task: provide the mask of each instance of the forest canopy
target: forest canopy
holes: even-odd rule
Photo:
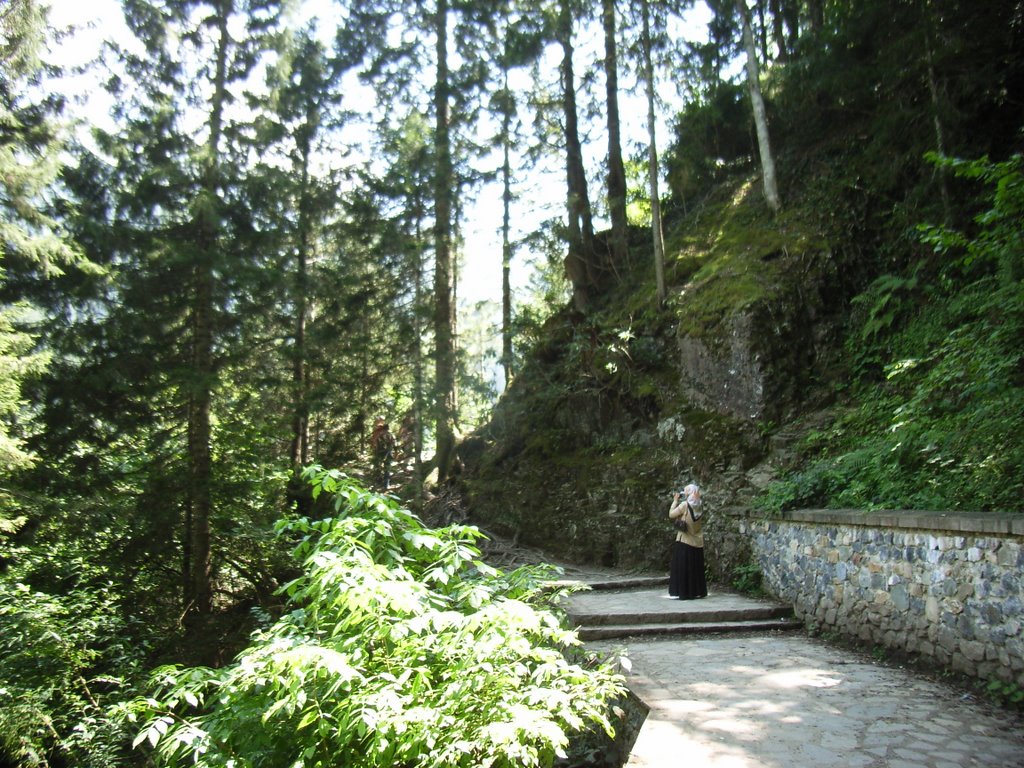
[[[799,463],[759,500],[770,511],[807,505],[1020,510],[1022,468],[1021,253],[1024,10],[1019,2],[758,0],[487,0],[339,0],[318,6],[274,0],[120,0],[124,32],[97,49],[85,76],[111,112],[83,124],[57,53],[80,38],[38,0],[9,0],[0,7],[0,766],[284,764],[527,764],[550,765],[586,728],[609,729],[619,679],[581,654],[543,587],[554,575],[545,569],[503,572],[487,564],[458,496],[466,455],[499,396],[515,386],[570,412],[570,395],[592,387],[603,404],[638,403],[634,423],[655,418],[669,401],[647,378],[666,358],[653,338],[686,327],[675,315],[701,268],[745,291],[739,256],[766,241],[777,243],[754,267],[767,272],[794,233],[814,243],[832,280],[821,292],[844,323],[828,329],[836,367],[806,374],[838,404],[836,419],[801,443]],[[544,408],[522,414],[532,432],[516,450],[581,445],[599,462],[616,452],[616,435],[558,434]],[[484,259],[495,264],[494,302],[467,311],[465,277]],[[485,190],[493,193],[493,253],[468,236]],[[752,200],[739,218],[704,237],[723,200]],[[471,706],[456,696],[469,678],[487,699]],[[733,260],[719,269],[700,260],[729,245]],[[537,273],[526,288],[512,274],[530,257]]]

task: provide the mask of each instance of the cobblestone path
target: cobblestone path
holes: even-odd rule
[[[757,634],[606,640],[587,642],[587,647],[605,654],[622,654],[627,660],[624,672],[630,687],[650,709],[632,751],[627,768],[686,766],[709,768],[962,768],[966,766],[1024,767],[1024,719],[1019,714],[1003,710],[928,675],[875,661],[870,655],[855,653],[795,631]],[[712,594],[701,606],[704,610],[716,600]],[[734,601],[738,597],[722,595],[720,599]]]

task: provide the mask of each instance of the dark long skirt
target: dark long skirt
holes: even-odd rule
[[[683,599],[693,599],[707,596],[707,587],[705,571],[705,561],[703,548],[693,547],[681,542],[673,542],[670,569],[669,595]]]

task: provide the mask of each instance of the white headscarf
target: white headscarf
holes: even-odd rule
[[[700,488],[696,483],[691,483],[684,487],[683,492],[686,497],[686,501],[690,506],[694,520],[698,520],[703,515],[701,493]]]

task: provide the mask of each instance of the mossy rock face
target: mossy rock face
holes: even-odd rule
[[[566,310],[548,321],[545,341],[499,402],[487,427],[479,432],[466,482],[472,521],[569,562],[648,570],[664,570],[673,533],[666,519],[672,491],[693,480],[703,485],[710,510],[749,496],[744,474],[763,461],[772,429],[806,406],[814,393],[817,373],[826,368],[837,318],[842,318],[843,302],[827,292],[837,267],[827,247],[793,220],[770,218],[747,179],[715,209],[707,209],[684,237],[676,236],[668,261],[669,295],[665,307],[654,308],[652,277],[643,272],[628,275],[583,317]],[[639,270],[648,270],[647,258],[633,259]]]
[[[836,317],[841,315],[844,299],[830,293],[838,266],[826,242],[792,213],[775,219],[766,216],[756,201],[756,187],[749,180],[740,184],[730,199],[708,213],[701,237],[691,236],[677,256],[682,265],[700,265],[674,295],[671,307],[677,316],[676,337],[681,393],[694,404],[752,422],[777,422],[787,417],[795,404],[800,406],[831,351]]]
[[[505,430],[491,432],[486,448],[465,477],[473,521],[496,533],[543,550],[563,561],[647,571],[664,569],[674,534],[666,518],[673,491],[693,479],[704,483],[738,462],[755,461],[761,456],[761,438],[741,422],[722,414],[694,409],[680,411],[671,417],[643,418],[622,409],[609,408],[602,392],[591,393],[593,402],[588,404],[586,391],[566,399],[562,413],[548,413],[547,423],[560,426],[526,436]],[[598,426],[586,434],[566,432],[565,424],[574,422]],[[473,456],[479,456],[479,444],[473,443]]]
[[[498,533],[543,550],[560,559],[571,562],[644,569],[665,564],[671,538],[666,516],[671,486],[663,479],[657,463],[640,457],[638,451],[630,450],[625,455],[586,453],[573,455],[573,462],[566,456],[533,456],[524,460],[497,484],[478,477],[470,481],[473,515]],[[671,466],[671,460],[661,466]]]
[[[800,258],[779,257],[780,267],[807,278],[807,284],[778,276],[769,294],[726,311],[713,322],[705,317],[704,333],[699,332],[681,319],[676,343],[680,390],[686,399],[699,406],[751,422],[767,421],[776,423],[788,417],[795,406],[800,407],[815,382],[815,371],[826,367],[834,348],[831,344],[834,306],[827,306],[828,298],[816,288],[828,267],[828,254],[802,254]]]

